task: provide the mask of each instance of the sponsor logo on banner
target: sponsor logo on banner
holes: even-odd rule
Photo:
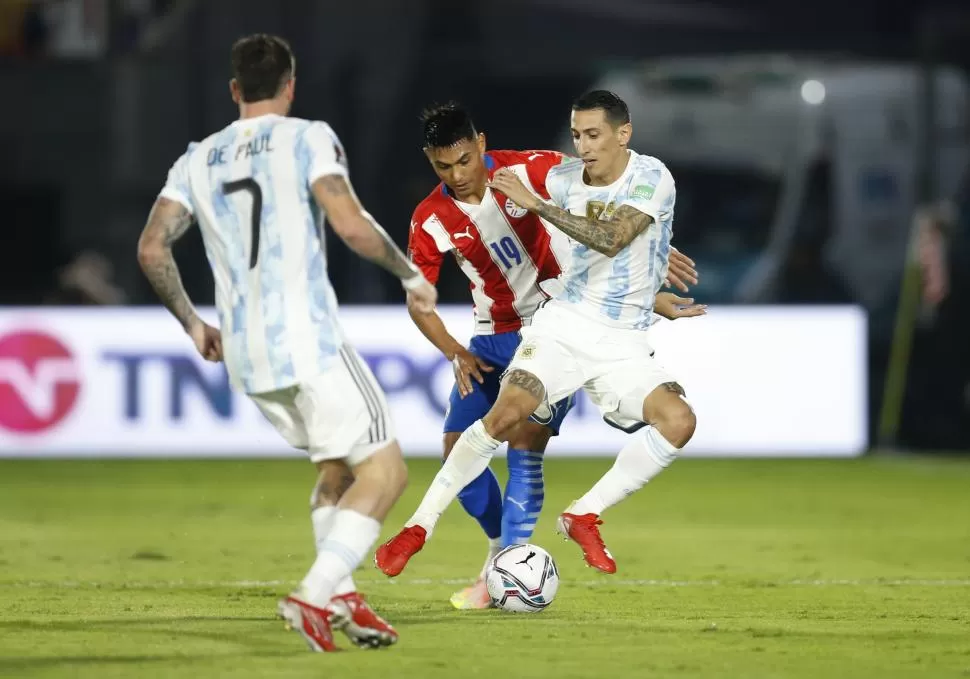
[[[56,337],[41,331],[22,330],[0,335],[0,427],[15,433],[28,434],[40,434],[54,428],[69,415],[76,405],[81,386],[80,367],[68,347]]]

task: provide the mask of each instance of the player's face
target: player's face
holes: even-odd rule
[[[474,195],[480,198],[484,193],[488,175],[484,160],[485,146],[484,134],[479,134],[476,139],[465,139],[451,146],[442,148],[426,148],[425,153],[440,180],[453,192],[458,199],[462,200]]]
[[[592,109],[594,110],[573,111],[571,118],[571,130],[577,154],[584,162],[587,175],[592,179],[611,175],[619,163],[625,165],[625,155],[632,128],[629,123],[614,127],[608,122],[604,109]]]

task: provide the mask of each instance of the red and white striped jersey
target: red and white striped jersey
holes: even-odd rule
[[[538,284],[560,276],[562,260],[557,254],[568,248],[563,236],[535,215],[519,207],[498,191],[487,189],[480,206],[456,201],[442,183],[416,207],[410,222],[409,256],[430,282],[436,283],[445,254],[451,252],[469,280],[474,303],[475,334],[491,334],[516,331],[528,324],[537,308],[548,296]],[[545,200],[550,199],[545,184],[548,171],[563,160],[563,155],[553,151],[488,151],[484,157],[490,178],[497,169],[508,167],[537,195]]]

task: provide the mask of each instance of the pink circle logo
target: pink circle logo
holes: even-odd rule
[[[19,434],[40,434],[56,426],[70,414],[76,404],[80,389],[80,370],[70,350],[56,338],[38,331],[22,331],[0,336],[0,427]]]

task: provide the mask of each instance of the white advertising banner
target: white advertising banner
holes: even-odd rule
[[[223,366],[202,361],[187,338],[166,311],[156,308],[0,308],[0,457],[296,456],[243,394],[231,392]],[[698,418],[697,431],[684,454],[704,456],[856,456],[867,449],[866,317],[859,308],[844,307],[718,307],[702,318],[659,323],[649,331],[656,356],[683,385]],[[351,340],[371,366],[387,394],[400,440],[407,456],[439,455],[443,417],[452,381],[451,367],[414,327],[403,307],[354,307],[342,309],[342,322]],[[595,406],[583,395],[549,448],[552,455],[614,456],[627,436],[605,424]],[[465,339],[472,326],[470,309],[458,306],[440,310],[454,336]],[[214,319],[214,311],[206,308],[203,315]]]

